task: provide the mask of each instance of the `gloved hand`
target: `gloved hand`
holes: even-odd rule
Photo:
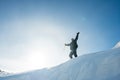
[[[76,33],[79,34],[81,32]]]

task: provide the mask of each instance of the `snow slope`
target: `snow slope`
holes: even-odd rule
[[[120,46],[115,48],[114,48],[107,51],[103,51],[95,53],[87,54],[68,61],[64,63],[50,69],[44,69],[28,72],[14,75],[6,77],[4,77],[0,78],[0,80],[120,80]]]
[[[13,74],[11,73],[10,73],[0,70],[0,77],[5,77]]]
[[[114,48],[119,48],[120,46],[120,41],[113,47]]]

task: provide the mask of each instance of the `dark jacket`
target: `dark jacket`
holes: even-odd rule
[[[70,43],[70,50],[76,50],[78,47],[77,42],[78,41],[74,40]]]
[[[77,33],[76,38],[72,40],[73,41],[69,44],[66,44],[66,46],[70,46],[70,50],[74,50],[73,51],[77,49],[78,47],[77,42],[79,33]]]

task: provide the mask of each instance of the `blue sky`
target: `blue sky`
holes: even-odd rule
[[[69,49],[68,47],[64,47],[64,43],[69,43],[72,37],[76,37],[75,36],[78,31],[81,32],[79,38],[78,44],[79,46],[78,51],[78,55],[82,55],[88,53],[100,51],[107,50],[113,47],[120,39],[119,35],[120,33],[120,1],[118,0],[58,0],[6,0],[0,0],[0,56],[0,68],[10,71],[17,72],[25,71],[35,69],[52,66],[62,63],[69,59],[68,54],[69,56]],[[28,69],[28,66],[32,66],[30,67]]]

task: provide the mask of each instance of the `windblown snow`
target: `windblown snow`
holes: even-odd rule
[[[89,54],[84,55],[68,61],[64,63],[50,69],[46,69],[46,68],[44,69],[28,72],[14,75],[6,77],[1,77],[0,80],[120,80],[120,47],[116,47],[118,48],[111,49],[107,51],[103,51]],[[120,42],[119,41],[118,46],[120,46]]]

